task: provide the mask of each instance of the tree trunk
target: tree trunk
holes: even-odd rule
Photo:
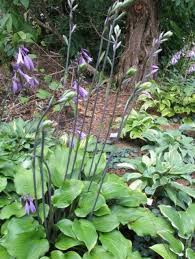
[[[151,56],[152,46],[153,39],[158,37],[159,32],[158,9],[158,0],[135,0],[135,3],[130,7],[128,11],[127,24],[127,28],[125,44],[125,48],[123,53],[119,62],[119,77],[125,74],[130,67],[135,67],[138,71],[135,76],[128,81],[128,86],[130,86],[141,80],[143,80],[148,73],[150,73],[151,67],[157,61],[155,57],[148,58]]]

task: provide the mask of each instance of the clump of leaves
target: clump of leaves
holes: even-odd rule
[[[144,139],[143,136],[143,134],[146,130],[151,129],[159,129],[161,124],[166,124],[168,123],[166,119],[164,118],[160,118],[156,116],[153,116],[143,111],[139,112],[133,109],[130,115],[126,116],[125,120],[124,121],[124,125],[122,130],[121,135],[122,138],[127,137],[131,139],[135,139],[139,138],[140,139]]]
[[[177,82],[173,82],[169,83],[162,87],[156,83],[152,84],[154,85],[144,93],[140,95],[139,100],[142,104],[142,105],[141,109],[146,111],[151,108],[156,110],[157,111],[163,116],[167,117],[171,117],[178,114],[191,114],[195,112],[195,107],[194,102],[195,104],[194,83],[192,82],[188,82],[187,80],[187,83],[183,83],[183,85],[179,85]]]

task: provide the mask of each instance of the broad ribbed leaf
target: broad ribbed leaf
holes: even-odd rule
[[[17,202],[14,202],[4,207],[0,212],[0,219],[8,219],[12,216],[21,217],[25,215],[25,211],[21,203],[16,201]]]
[[[190,248],[187,248],[186,251],[186,257],[189,259],[194,259],[195,257],[195,251]]]
[[[55,207],[60,208],[65,208],[69,206],[74,200],[78,196],[79,196],[83,189],[84,185],[81,180],[71,179],[70,180],[66,180],[60,189],[57,189],[52,197],[52,202]]]
[[[91,222],[87,220],[82,219],[80,220],[75,220],[73,224],[73,230],[78,240],[83,241],[85,244],[88,250],[89,251],[90,251],[95,247],[97,240],[98,236],[96,232],[96,230],[94,226]]]
[[[29,217],[17,218],[12,218],[9,222],[7,226],[7,231],[5,235],[2,239],[1,241],[1,245],[5,247],[10,255],[11,255],[15,258],[26,259],[38,259],[46,253],[49,249],[49,244],[48,242],[45,238],[45,234],[43,229],[33,218],[28,216]]]
[[[168,245],[164,244],[157,244],[155,245],[150,247],[150,249],[151,249],[157,253],[164,259],[177,259],[177,256],[171,251],[170,250]]]
[[[0,246],[0,258],[3,259],[13,259],[13,257],[9,255],[7,251],[4,247]]]
[[[100,217],[94,217],[92,218],[92,222],[94,225],[97,231],[104,232],[110,232],[119,226],[120,223],[116,215],[112,214],[108,215]]]
[[[57,225],[56,223],[57,226],[64,235],[74,238],[76,238],[76,237],[72,229],[73,223],[71,220],[65,219],[61,219],[63,220],[58,221]]]
[[[113,254],[107,251],[102,247],[100,246],[96,246],[89,254],[89,252],[84,254],[83,259],[101,259],[99,258],[106,259],[117,259]]]
[[[183,238],[186,239],[187,239],[194,233],[195,229],[195,204],[191,204],[185,212],[183,211],[177,211],[173,208],[171,206],[161,205],[159,207],[162,214],[169,220],[173,227],[177,229],[178,231],[178,235]]]
[[[128,225],[129,229],[131,229],[137,233],[137,235],[142,236],[150,235],[151,236],[156,237],[159,231],[163,230],[162,229],[166,231],[173,231],[169,223],[162,217],[158,217],[153,214],[150,210],[146,209],[143,211],[142,216],[140,213],[140,217],[138,217],[135,221],[134,219],[130,220],[129,224]]]
[[[142,204],[146,204],[147,200],[147,196],[143,193],[139,191],[135,190],[129,190],[129,195],[125,197],[119,199],[118,204],[122,206],[129,207],[137,207]]]
[[[81,259],[81,257],[76,252],[72,251],[71,251],[67,253],[65,253],[65,254],[60,251],[59,251],[55,250],[57,251],[52,251],[51,254],[51,259]]]
[[[120,232],[115,230],[109,233],[100,233],[100,237],[99,238],[102,244],[105,249],[113,254],[118,259],[122,259],[126,258],[129,252],[130,250],[131,252],[131,242],[124,237]]]
[[[159,234],[160,238],[161,237],[169,243],[170,250],[179,256],[182,256],[183,254],[184,246],[182,242],[180,240],[176,239],[172,233],[163,231],[160,231]]]
[[[75,210],[75,214],[79,217],[85,217],[91,212],[94,205],[95,201],[97,197],[97,192],[93,192],[89,191],[91,192],[82,193],[82,195],[80,197],[77,209]],[[104,196],[100,194],[98,197],[98,198],[94,211],[96,211],[101,208],[101,207],[106,205],[106,202]]]
[[[6,188],[7,184],[7,178],[5,177],[0,176],[0,192],[1,192]]]
[[[68,250],[68,249],[82,244],[83,243],[78,240],[77,239],[62,235],[61,234],[57,241],[55,245],[55,247],[61,250]]]
[[[33,176],[32,169],[30,170],[25,169],[21,167],[19,167],[18,169],[17,167],[17,172],[16,172],[14,180],[16,191],[19,195],[29,195],[34,198],[34,193]],[[39,200],[42,197],[41,178],[39,170],[37,170],[36,173],[36,182],[37,196]],[[47,190],[46,183],[44,183],[44,191],[46,192]]]

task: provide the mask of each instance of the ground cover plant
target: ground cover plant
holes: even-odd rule
[[[171,31],[159,32],[157,26],[151,27],[150,20],[156,10],[156,4],[151,12],[152,1],[115,1],[108,4],[106,14],[101,13],[101,17],[96,17],[98,27],[94,29],[100,38],[98,47],[96,41],[93,58],[87,45],[75,41],[78,31],[83,32],[81,17],[89,13],[93,3],[82,3],[76,0],[39,2],[22,0],[0,2],[0,49],[4,55],[2,57],[3,68],[5,69],[4,62],[10,65],[11,73],[5,74],[0,71],[1,121],[0,121],[0,259],[177,259],[177,258],[193,259],[195,257],[194,234],[195,233],[195,146],[193,137],[194,52],[192,36],[181,51],[174,53],[170,62],[163,64],[167,58],[165,55],[162,64],[157,63],[163,55],[162,48],[173,35]],[[152,39],[147,38],[145,34],[141,36],[146,54],[141,53],[136,62],[127,67],[127,61],[121,71],[121,65],[129,52],[122,29],[125,15],[134,17],[135,12],[138,25],[147,8],[150,17],[147,24],[144,22],[146,31],[150,28]],[[132,28],[126,28],[126,39],[140,35],[140,31],[134,34]],[[172,3],[181,6],[183,10],[186,5],[188,8],[194,5],[189,0],[185,4],[175,1]],[[94,6],[94,14],[98,5],[104,10],[103,2],[100,1]],[[91,42],[91,26],[89,31],[89,39],[82,42]],[[53,70],[46,72],[45,62]],[[126,49],[128,53],[120,55],[122,50]],[[38,8],[41,15],[34,14]],[[178,113],[185,125],[176,116]],[[84,25],[89,18],[83,18]],[[57,19],[56,13],[63,14]],[[43,40],[48,38],[47,46]],[[139,50],[139,38],[136,41]],[[65,56],[60,56],[63,49]],[[131,21],[131,25],[135,25],[135,21]],[[54,48],[50,51],[46,47]],[[82,46],[77,53],[78,46]],[[42,34],[40,28],[45,30]]]

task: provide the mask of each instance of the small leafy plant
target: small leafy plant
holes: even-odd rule
[[[167,123],[166,119],[157,117],[158,116],[153,116],[143,111],[139,112],[133,109],[130,114],[131,115],[126,116],[123,128],[121,134],[121,136],[122,138],[127,137],[131,139],[135,139],[137,138],[144,139],[143,136],[143,134],[146,130],[151,129],[159,129],[161,124],[165,124]]]
[[[154,109],[159,112],[162,116],[167,117],[172,117],[178,114],[182,114],[181,115],[185,114],[189,115],[195,112],[195,108],[194,103],[195,103],[194,84],[193,82],[187,81],[185,84],[181,85],[173,83],[170,84],[170,83],[162,87],[157,84],[158,83],[153,83],[153,86],[144,93],[140,95],[139,100],[142,104],[142,108],[141,109],[146,111],[151,108]]]

